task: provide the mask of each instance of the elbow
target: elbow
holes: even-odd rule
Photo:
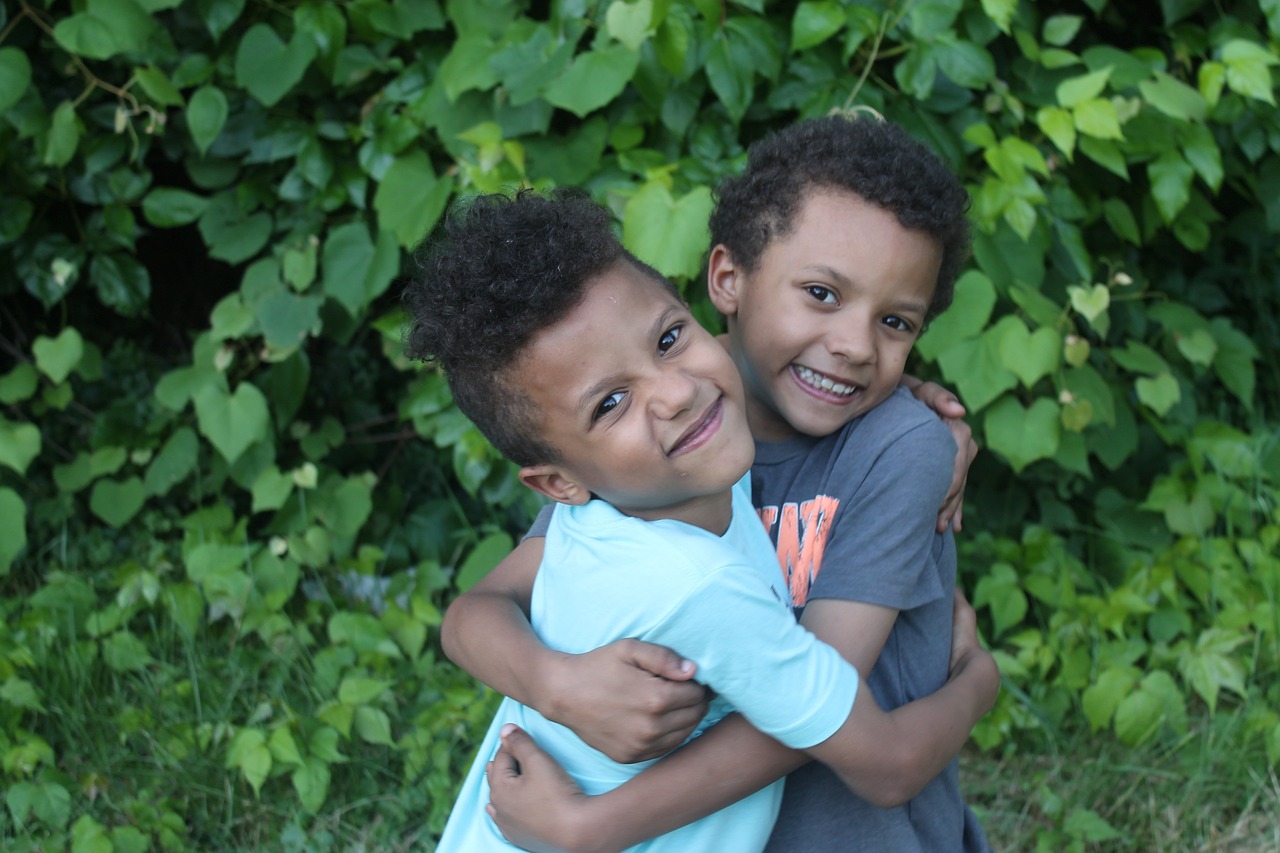
[[[849,774],[845,773],[840,774],[846,785],[859,796],[879,808],[893,808],[903,805],[915,797],[930,780],[929,767],[929,757],[926,751],[913,744],[905,744],[902,748],[895,750],[894,755],[883,763],[871,779],[866,773]]]
[[[454,610],[458,605],[458,598],[446,609],[440,629],[440,635],[441,647],[445,655],[455,664],[459,664],[460,647],[459,649],[456,625],[458,621]]]

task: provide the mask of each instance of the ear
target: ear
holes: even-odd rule
[[[560,503],[579,505],[584,504],[591,498],[590,490],[556,466],[542,464],[521,468],[518,475],[520,480],[529,488]]]
[[[708,262],[707,282],[709,296],[716,309],[727,317],[734,317],[738,311],[740,276],[740,269],[735,263],[730,250],[723,244],[718,244],[712,249]]]

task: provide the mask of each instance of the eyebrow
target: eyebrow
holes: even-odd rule
[[[846,288],[856,288],[856,282],[832,267],[822,264],[812,264],[802,268],[800,273],[816,273],[827,277]],[[891,303],[890,307],[895,310],[906,312],[913,311],[923,315],[927,313],[928,305],[921,301],[910,299],[902,299]]]
[[[616,374],[610,374],[595,383],[581,394],[576,409],[580,413],[589,410],[601,395],[617,385],[620,381]],[[657,317],[650,327],[648,335],[648,339],[655,340],[666,330],[674,316],[686,310],[683,305],[671,305]]]

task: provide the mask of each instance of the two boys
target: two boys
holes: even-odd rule
[[[862,790],[870,769],[900,770],[902,790],[915,790],[942,767],[995,695],[995,669],[970,629],[959,639],[953,678],[938,694],[887,717],[866,698],[852,706],[859,678],[851,666],[793,622],[768,542],[739,480],[754,455],[741,385],[727,355],[696,323],[665,281],[621,250],[601,209],[581,201],[522,196],[514,201],[482,200],[450,223],[452,241],[428,263],[424,280],[405,297],[415,318],[410,351],[440,359],[461,408],[518,465],[525,483],[562,503],[547,533],[547,558],[528,597],[529,612],[541,636],[566,653],[583,652],[620,637],[637,637],[674,646],[699,660],[699,676],[720,694],[708,724],[724,714],[730,701],[763,730],[828,762]],[[441,849],[502,849],[501,840],[482,812],[488,798],[481,761],[494,750],[505,719],[525,725],[593,793],[611,789],[639,769],[612,762],[535,712],[508,699],[502,706],[446,830]],[[666,842],[687,849],[724,849],[726,833],[740,833],[732,849],[759,849],[774,817],[776,786]]]
[[[711,225],[714,245],[707,278],[712,300],[729,319],[729,344],[747,389],[749,421],[758,440],[753,501],[771,534],[802,624],[835,647],[864,674],[881,706],[892,708],[931,693],[947,680],[956,557],[949,535],[935,536],[932,525],[955,447],[935,419],[895,392],[907,354],[924,323],[946,307],[967,246],[966,195],[939,158],[892,125],[832,118],[801,123],[753,146],[745,174],[724,184]],[[608,796],[614,807],[554,795],[534,783],[553,772],[519,731],[507,739],[524,773],[495,776],[495,815],[508,835],[525,839],[585,821],[587,808],[609,816],[583,832],[608,850],[692,819],[794,766],[757,755],[740,722],[731,720]],[[791,776],[771,849],[830,849],[833,839],[873,849],[922,850],[985,849],[981,829],[960,798],[954,761],[915,798],[898,808],[882,809],[849,794],[838,777],[816,763]],[[538,700],[522,676],[542,672],[518,624],[524,576],[500,573],[451,609],[444,636],[449,654],[492,686]],[[734,778],[713,796],[708,787],[683,783],[690,773],[696,778]],[[690,707],[677,707],[668,729],[676,728]],[[555,698],[564,706],[575,703],[572,694]]]

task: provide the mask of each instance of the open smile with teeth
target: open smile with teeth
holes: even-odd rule
[[[859,386],[853,385],[847,385],[830,379],[806,367],[799,365],[793,365],[793,372],[801,381],[817,389],[843,396],[851,396],[859,390]]]

